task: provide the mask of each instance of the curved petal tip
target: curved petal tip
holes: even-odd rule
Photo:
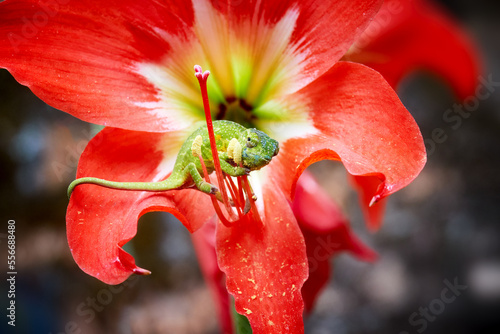
[[[135,267],[137,268],[133,269],[133,272],[138,275],[150,275],[151,273],[150,271],[139,267]]]

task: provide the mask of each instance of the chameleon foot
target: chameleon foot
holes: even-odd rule
[[[219,192],[218,188],[210,183],[204,181],[200,184],[198,185],[198,189],[203,192],[209,194],[216,194]]]
[[[211,188],[210,189],[210,194],[215,194],[220,193],[218,188],[213,185],[210,184]]]

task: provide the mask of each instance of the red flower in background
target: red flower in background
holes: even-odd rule
[[[396,87],[403,77],[416,70],[426,70],[438,75],[447,81],[455,91],[459,99],[463,99],[474,94],[480,69],[480,63],[475,47],[465,32],[453,18],[437,5],[428,0],[385,0],[379,13],[362,35],[349,51],[345,58],[362,63],[380,72],[392,86]]]
[[[423,70],[433,73],[446,80],[454,90],[458,98],[462,100],[475,94],[481,65],[475,47],[461,27],[440,7],[428,0],[385,0],[383,5],[376,17],[344,57],[345,60],[355,61],[366,65],[378,71],[395,88],[404,77],[414,71]],[[350,178],[353,184],[360,192],[360,197],[362,206],[368,226],[372,231],[376,230],[381,226],[385,205],[385,199],[371,206],[372,192],[378,188],[378,181],[354,176]]]
[[[210,69],[209,96],[214,118],[234,120],[259,128],[280,141],[280,152],[266,169],[252,173],[252,185],[258,197],[257,205],[262,221],[245,219],[231,227],[215,222],[215,245],[218,266],[225,274],[228,291],[234,296],[237,311],[247,316],[255,333],[303,332],[302,314],[304,307],[301,289],[309,273],[307,251],[314,251],[315,234],[338,237],[338,249],[328,249],[325,257],[341,249],[351,249],[361,257],[370,258],[374,255],[351,236],[344,222],[326,221],[325,217],[336,212],[319,193],[313,195],[299,185],[295,203],[291,205],[297,180],[307,166],[322,159],[341,160],[348,172],[371,186],[362,190],[375,202],[404,187],[416,177],[425,164],[425,151],[421,135],[414,121],[382,76],[366,66],[339,60],[369,23],[381,5],[381,1],[223,1],[219,0],[167,1],[109,1],[102,3],[87,1],[69,2],[63,5],[53,1],[8,0],[0,4],[0,65],[49,104],[84,120],[107,126],[91,141],[80,159],[77,177],[91,176],[118,181],[160,181],[169,175],[181,143],[203,120],[203,106],[192,70],[194,63]],[[136,234],[138,217],[147,212],[161,210],[173,213],[193,233],[215,215],[209,197],[195,190],[179,190],[162,193],[128,192],[81,184],[73,193],[67,211],[68,242],[75,260],[84,271],[110,284],[120,283],[133,273],[145,273],[121,247]],[[308,310],[317,292],[316,285],[303,287]],[[324,280],[326,259],[317,263],[318,282]],[[309,211],[316,204],[326,210],[321,216]]]

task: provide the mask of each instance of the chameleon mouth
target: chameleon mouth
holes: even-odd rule
[[[249,154],[245,152],[244,151],[243,156],[244,166],[251,169],[252,170],[258,170],[266,166],[271,162],[272,158],[271,156],[265,155],[264,156],[255,154]]]

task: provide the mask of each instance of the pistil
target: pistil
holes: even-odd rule
[[[255,220],[262,224],[257,208],[255,204],[255,199],[250,184],[246,175],[237,178],[238,184],[237,186],[230,176],[224,174],[221,168],[215,139],[208,96],[207,85],[207,81],[210,71],[203,72],[201,66],[195,64],[195,75],[199,82],[202,95],[204,109],[212,154],[214,169],[216,173],[220,195],[217,197],[211,196],[212,203],[219,218],[224,225],[229,227],[237,220],[241,220],[250,210]],[[234,142],[227,154],[233,157],[234,161],[242,167],[241,154],[241,147],[237,148]],[[206,182],[210,183],[209,175],[200,151],[197,155],[194,150],[192,153],[198,156],[201,164]],[[217,199],[223,202],[229,219],[224,214],[221,209]],[[226,185],[229,190],[231,197],[231,201],[227,194]],[[236,208],[237,216],[234,212],[231,206]],[[241,158],[234,158],[239,156]]]
[[[207,80],[210,73],[209,71],[203,71],[200,65],[194,65],[195,75],[198,80],[200,86],[202,97],[207,126],[211,148],[214,166],[222,198],[228,212],[233,212],[230,208],[227,193],[224,185],[224,181],[222,171],[219,160],[216,145],[210,109],[209,102],[207,87]]]

